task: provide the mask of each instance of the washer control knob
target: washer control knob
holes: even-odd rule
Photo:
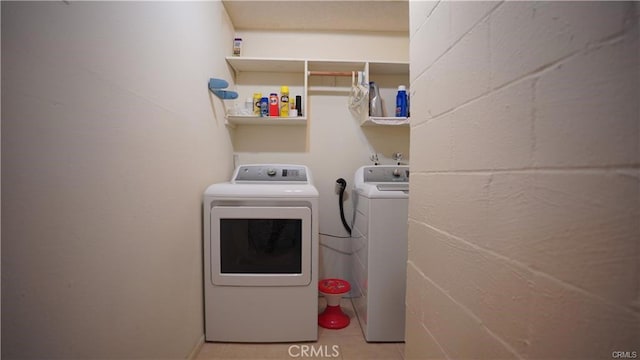
[[[401,176],[401,172],[400,170],[396,168],[396,169],[393,170],[393,176],[395,177],[399,177]]]
[[[267,170],[267,175],[270,177],[272,177],[276,175],[277,173],[276,169],[275,169],[272,168]]]

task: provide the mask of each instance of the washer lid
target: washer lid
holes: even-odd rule
[[[379,165],[377,166],[363,166],[356,171],[354,182],[355,191],[364,196],[370,198],[408,198],[409,190],[409,166],[403,165]]]
[[[380,191],[409,191],[409,186],[408,181],[407,183],[381,184],[376,185],[377,190]]]

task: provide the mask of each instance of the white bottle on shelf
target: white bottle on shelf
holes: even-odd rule
[[[369,116],[374,117],[380,117],[384,116],[383,111],[381,98],[377,84],[372,81],[369,84]]]

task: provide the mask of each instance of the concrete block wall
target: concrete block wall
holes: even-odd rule
[[[639,3],[629,2],[439,2],[410,1],[410,44],[412,113],[411,140],[412,168],[409,228],[406,359],[525,358],[610,358],[617,356],[640,357],[640,90]]]

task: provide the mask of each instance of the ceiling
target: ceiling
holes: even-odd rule
[[[222,0],[236,30],[295,30],[338,31],[379,31],[408,32],[409,22],[409,5],[408,0],[266,0]]]

